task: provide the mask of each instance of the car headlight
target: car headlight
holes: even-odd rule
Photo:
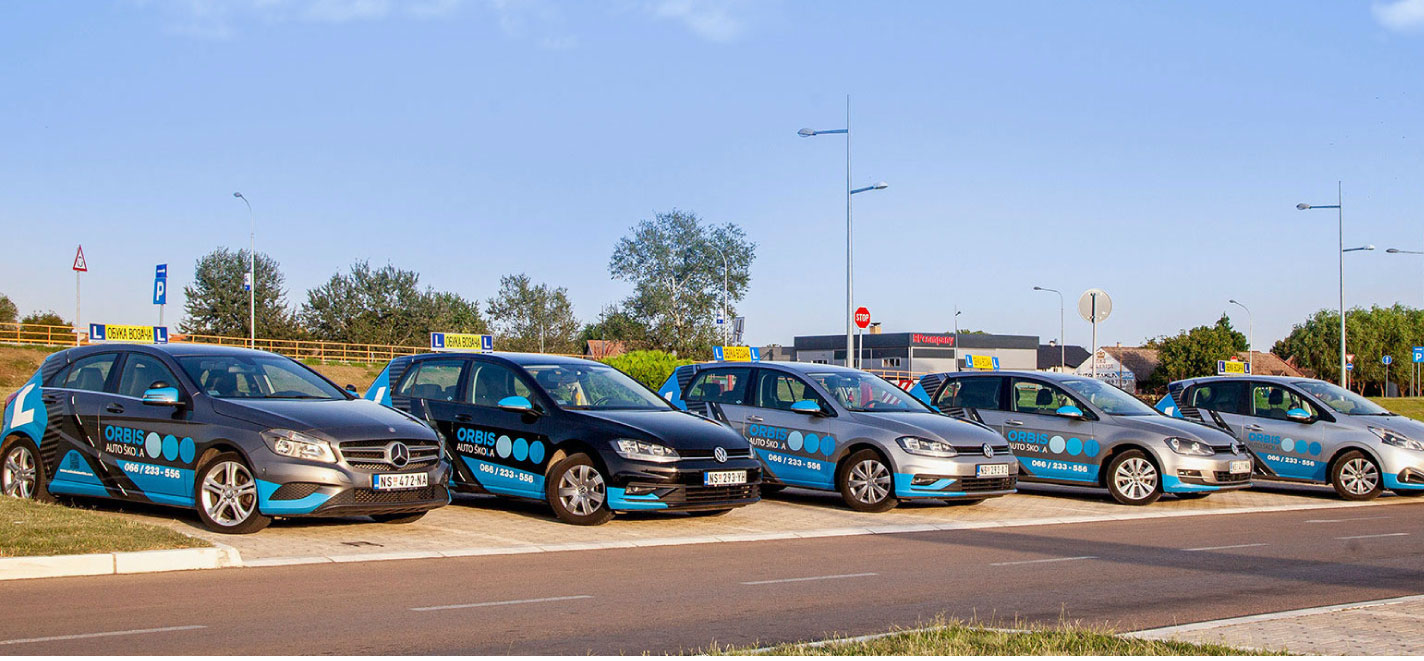
[[[1383,443],[1394,446],[1417,451],[1424,451],[1424,443],[1404,436],[1390,430],[1378,427],[1371,426],[1367,429],[1379,437]]]
[[[300,459],[330,463],[336,463],[335,455],[328,441],[310,436],[296,431],[281,429],[271,429],[261,433],[262,437],[272,451],[279,455]]]
[[[1194,440],[1177,437],[1168,437],[1165,441],[1169,448],[1178,454],[1200,456],[1210,456],[1215,454],[1215,449],[1210,445]]]
[[[673,462],[679,460],[679,454],[673,449],[663,445],[651,442],[633,439],[616,439],[613,444],[614,450],[620,457],[630,460],[645,461],[662,463]]]
[[[915,455],[946,458],[957,456],[956,450],[948,443],[941,441],[909,436],[896,439],[898,444],[907,452]]]

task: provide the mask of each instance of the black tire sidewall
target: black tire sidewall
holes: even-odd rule
[[[46,479],[48,474],[47,468],[44,464],[43,459],[36,445],[26,437],[17,435],[5,440],[0,446],[0,465],[2,465],[16,447],[24,447],[30,452],[33,458],[35,467],[35,485],[30,500],[49,503],[55,502],[55,498],[48,492]]]
[[[1383,491],[1383,470],[1375,459],[1366,453],[1356,450],[1350,450],[1339,457],[1332,465],[1330,471],[1330,484],[1339,497],[1348,501],[1366,501],[1376,499]],[[1353,494],[1345,489],[1341,479],[1341,474],[1346,463],[1357,458],[1362,458],[1370,463],[1375,468],[1377,480],[1373,490],[1365,494]]]
[[[550,468],[546,476],[545,485],[546,501],[559,520],[569,524],[585,526],[601,525],[611,519],[613,515],[608,499],[609,479],[602,469],[586,454],[577,453],[565,457]],[[563,475],[577,465],[585,465],[593,468],[604,479],[605,497],[599,508],[589,515],[579,515],[568,510],[562,505],[557,492],[558,484]]]
[[[415,522],[423,518],[427,513],[425,510],[420,512],[406,512],[400,513],[378,514],[371,515],[371,517],[376,523],[393,524],[407,524]]]
[[[886,458],[877,451],[869,449],[863,449],[848,456],[838,467],[836,475],[836,486],[847,506],[856,511],[874,513],[885,512],[897,506],[899,502],[894,490],[893,469]],[[849,488],[849,475],[854,466],[865,460],[873,460],[882,464],[891,475],[891,484],[886,496],[883,500],[870,504],[863,503],[856,499]]]
[[[222,452],[203,462],[195,473],[194,496],[194,507],[205,527],[215,532],[226,534],[250,534],[262,530],[271,523],[272,518],[260,513],[259,506],[255,506],[253,512],[245,521],[233,526],[225,526],[211,519],[202,505],[202,486],[205,478],[214,465],[228,461],[235,461],[247,468],[255,483],[256,478],[251,466],[243,456],[235,452]]]
[[[1131,506],[1143,506],[1151,504],[1157,501],[1163,493],[1163,480],[1162,469],[1150,455],[1140,450],[1133,449],[1118,454],[1109,463],[1106,473],[1106,486],[1112,498],[1118,503]],[[1134,500],[1119,492],[1116,486],[1115,476],[1120,465],[1132,458],[1140,458],[1149,462],[1156,469],[1157,478],[1154,491],[1144,498],[1139,500]]]

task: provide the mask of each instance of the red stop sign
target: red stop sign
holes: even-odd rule
[[[871,319],[869,310],[865,307],[859,307],[854,314],[854,319],[855,323],[859,328],[864,329],[868,327]]]

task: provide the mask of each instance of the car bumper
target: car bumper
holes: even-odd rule
[[[1381,443],[1379,449],[1384,487],[1393,490],[1424,490],[1424,453],[1388,445]]]
[[[757,502],[760,498],[761,468],[758,461],[748,458],[738,458],[719,463],[714,460],[688,460],[663,464],[629,461],[618,458],[610,461],[609,470],[608,501],[610,509],[617,511],[691,511],[736,508]],[[709,472],[746,471],[746,483],[734,485],[708,485],[706,476]]]
[[[977,499],[1007,495],[1016,490],[1019,467],[1017,458],[1006,453],[989,458],[978,455],[949,458],[930,458],[899,452],[895,458],[895,472],[893,478],[896,497],[903,499],[924,498],[947,499]],[[1007,465],[1007,475],[981,475],[980,466]]]
[[[1176,455],[1163,457],[1163,491],[1170,493],[1181,493],[1204,492],[1240,489],[1251,486],[1251,470],[1231,472],[1231,464],[1235,461],[1248,461],[1254,467],[1254,461],[1249,454],[1225,454],[1208,457],[1200,457]]]
[[[413,489],[385,490],[374,489],[374,473],[351,468],[342,464],[314,464],[282,461],[261,468],[258,481],[259,511],[268,516],[335,516],[412,513],[431,510],[450,503],[450,495],[446,486],[451,470],[448,462],[442,461],[420,468],[385,471],[379,473],[422,473],[426,475],[427,486]]]

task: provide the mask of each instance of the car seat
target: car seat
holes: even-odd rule
[[[209,371],[205,377],[203,389],[208,395],[218,397],[232,397],[237,395],[237,379],[235,375],[225,371]]]
[[[105,380],[105,376],[99,368],[95,367],[84,367],[77,373],[74,383],[71,387],[75,389],[89,391],[99,391],[103,390]]]
[[[1287,419],[1287,413],[1284,407],[1284,391],[1277,389],[1273,389],[1268,396],[1269,410],[1269,417],[1276,419]]]
[[[1055,400],[1053,394],[1048,388],[1040,388],[1035,398],[1035,404],[1037,408],[1050,408]]]

